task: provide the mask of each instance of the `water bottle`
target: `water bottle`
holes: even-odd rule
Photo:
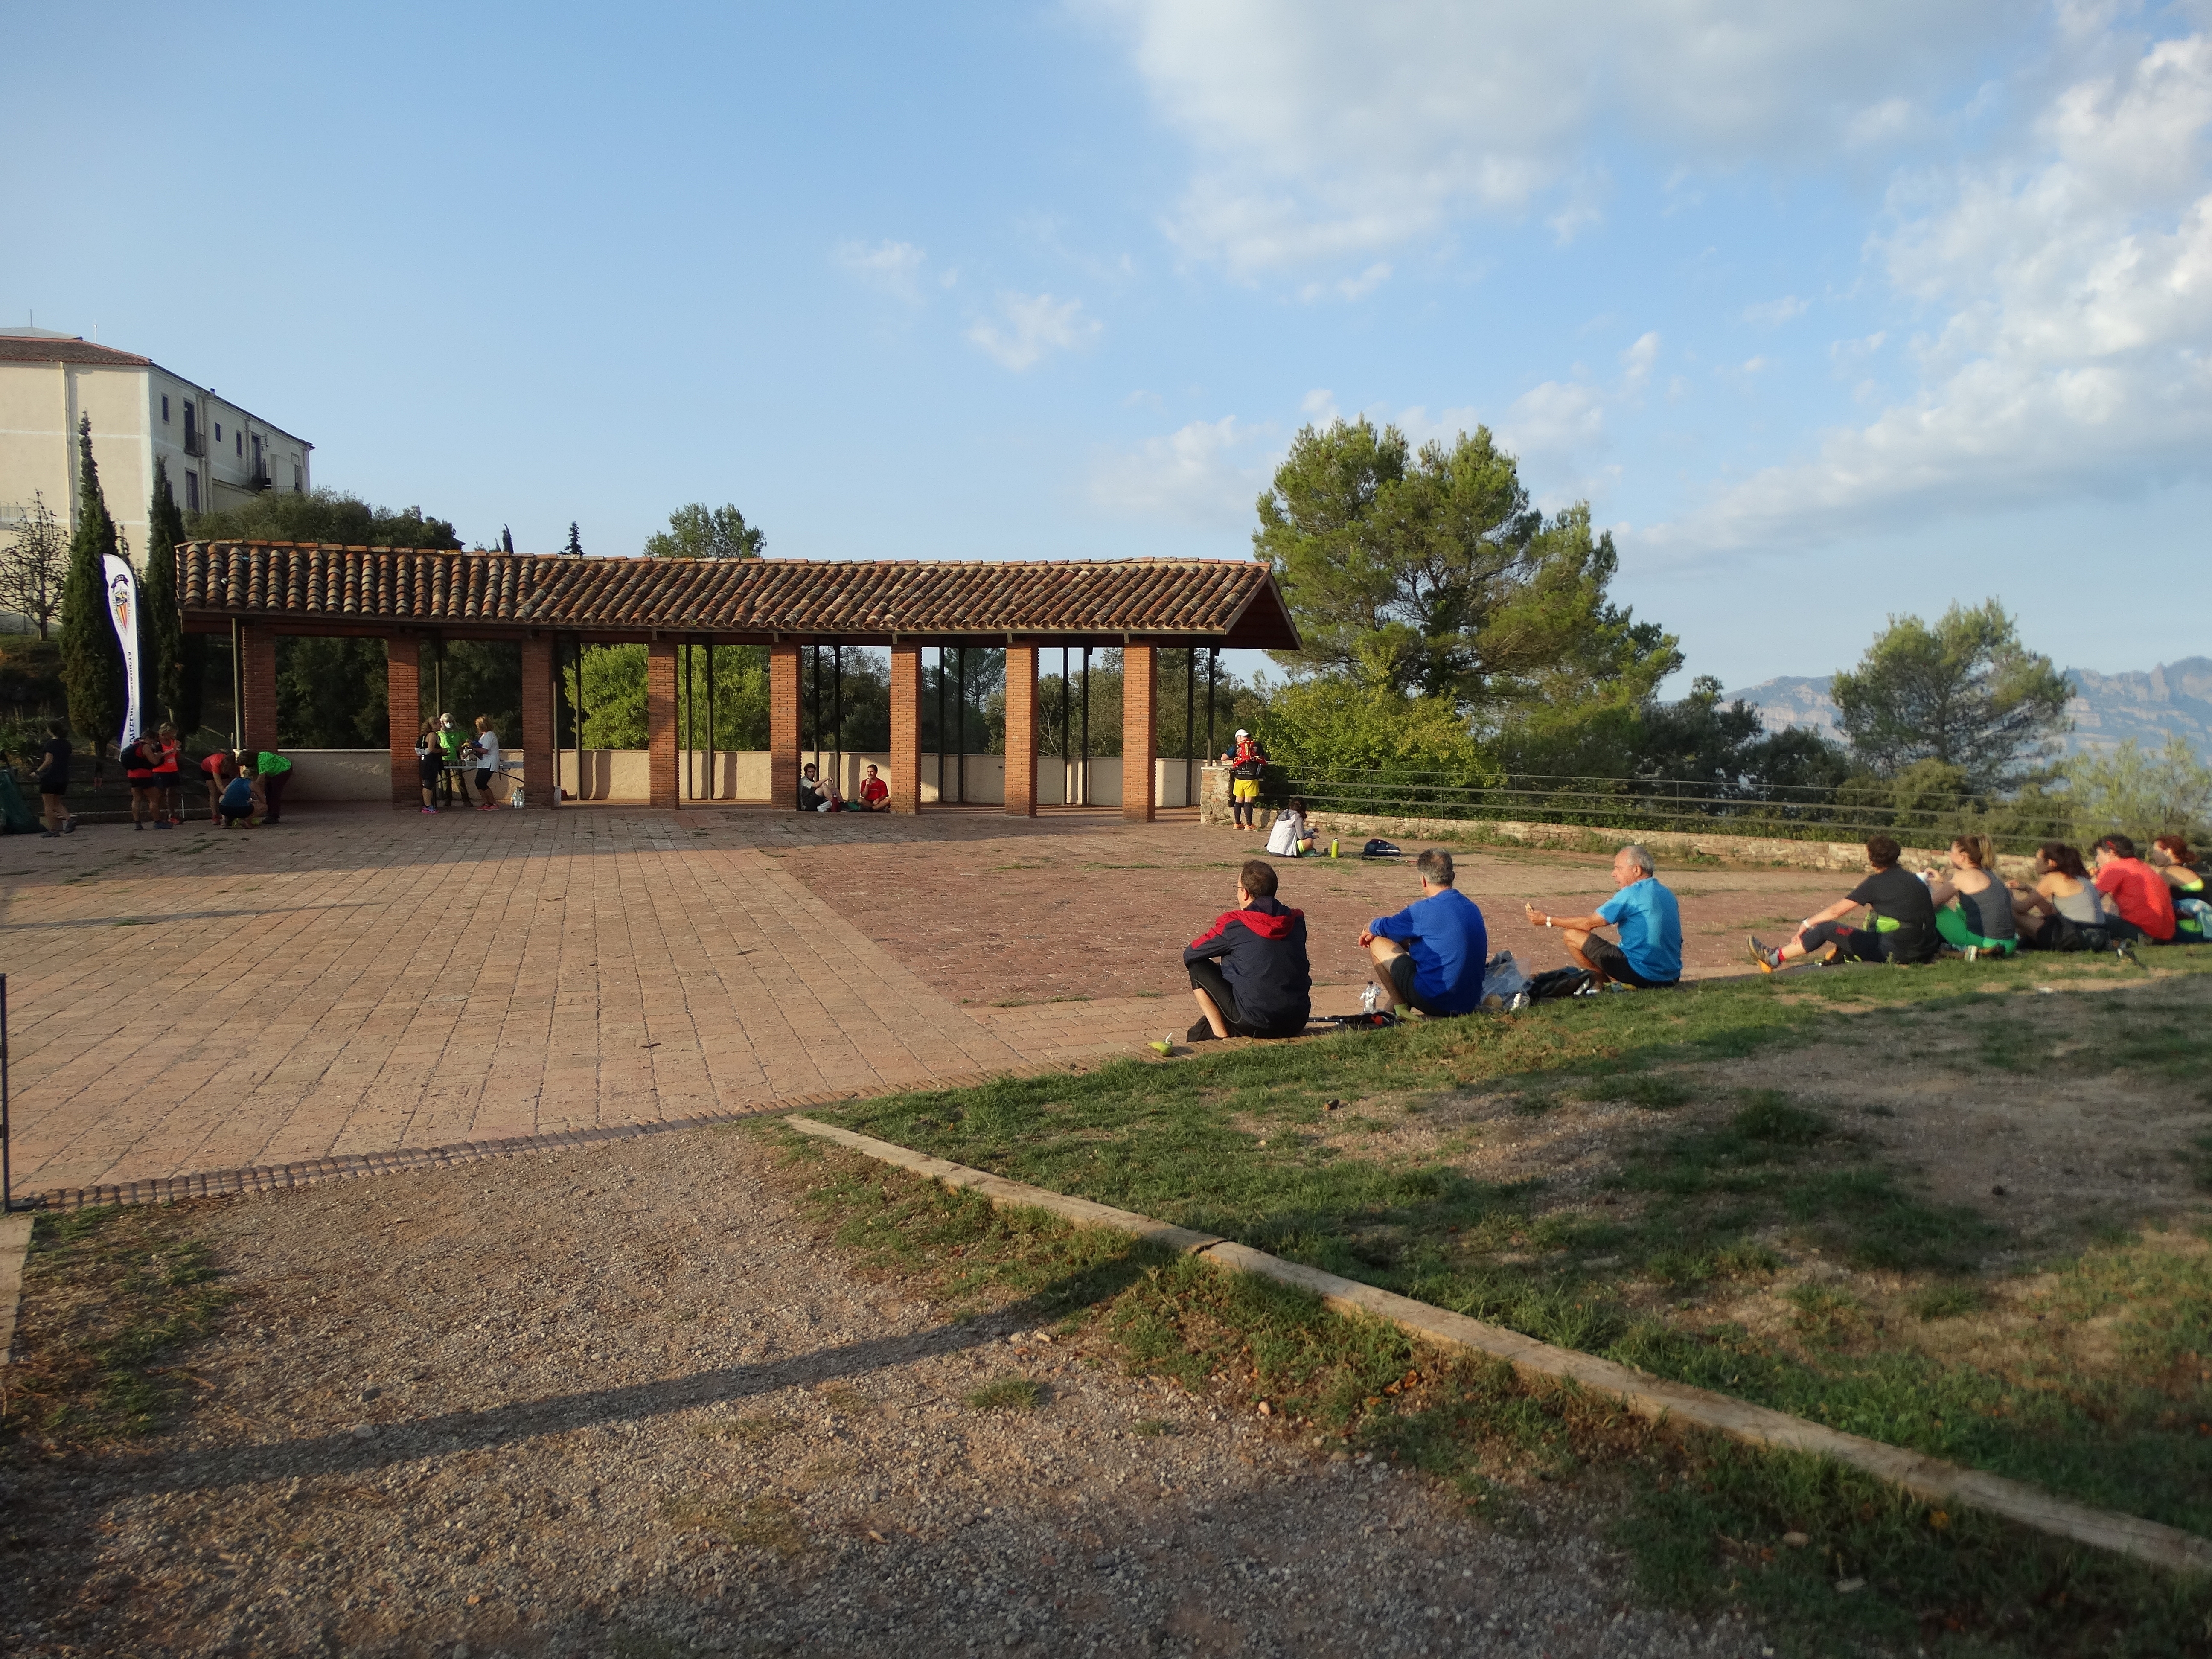
[[[1378,988],[1371,980],[1364,987],[1361,998],[1362,1008],[1365,1013],[1371,1016],[1377,1012],[1379,995]]]

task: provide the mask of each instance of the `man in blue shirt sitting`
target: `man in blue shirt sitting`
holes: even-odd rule
[[[1662,988],[1676,985],[1680,975],[1682,938],[1678,904],[1673,893],[1656,880],[1654,859],[1641,845],[1629,845],[1617,853],[1611,872],[1619,891],[1593,914],[1558,917],[1527,905],[1527,915],[1531,924],[1565,930],[1565,945],[1576,963],[1593,975],[1597,988],[1613,982],[1638,988]],[[1595,929],[1617,926],[1620,943],[1595,936]]]
[[[1449,853],[1433,848],[1421,854],[1416,863],[1424,896],[1394,915],[1375,920],[1358,939],[1382,971],[1378,977],[1379,1005],[1387,1010],[1405,1005],[1430,1016],[1448,1017],[1468,1013],[1480,1003],[1488,956],[1486,923],[1477,905],[1455,890],[1454,862]]]

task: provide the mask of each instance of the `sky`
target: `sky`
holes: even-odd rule
[[[8,219],[0,320],[62,328],[147,355],[313,442],[317,483],[454,520],[465,538],[554,551],[574,520],[589,551],[629,554],[684,501],[736,502],[779,557],[1249,557],[1255,498],[1302,425],[1364,414],[1424,441],[1488,424],[1547,509],[1586,500],[1621,550],[1617,597],[1681,637],[1688,669],[1735,685],[1850,665],[1888,616],[1998,597],[2059,665],[2118,672],[2212,651],[2204,539],[2212,461],[2212,4],[1727,3],[1725,0],[981,0],[960,8],[420,5],[396,1],[220,22],[176,7],[84,4],[11,13],[0,164]]]

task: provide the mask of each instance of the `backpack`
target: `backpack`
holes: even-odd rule
[[[1392,842],[1380,838],[1374,838],[1366,842],[1360,855],[1364,858],[1390,858],[1402,856],[1401,849]]]
[[[1527,993],[1532,1002],[1571,997],[1594,981],[1591,975],[1582,968],[1569,966],[1547,971],[1535,976],[1528,983]]]
[[[1249,756],[1238,761],[1231,769],[1231,775],[1234,778],[1248,781],[1259,781],[1263,780],[1267,762],[1264,751],[1255,743],[1250,745]]]

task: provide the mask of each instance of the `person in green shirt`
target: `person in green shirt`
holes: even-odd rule
[[[441,714],[437,724],[437,739],[444,756],[444,774],[440,805],[451,805],[457,790],[461,805],[468,805],[467,759],[463,751],[468,742],[467,734],[457,727],[451,714]]]
[[[252,772],[258,781],[262,797],[265,804],[264,824],[274,825],[281,823],[281,804],[284,787],[292,768],[292,763],[279,751],[257,751],[249,754]]]

